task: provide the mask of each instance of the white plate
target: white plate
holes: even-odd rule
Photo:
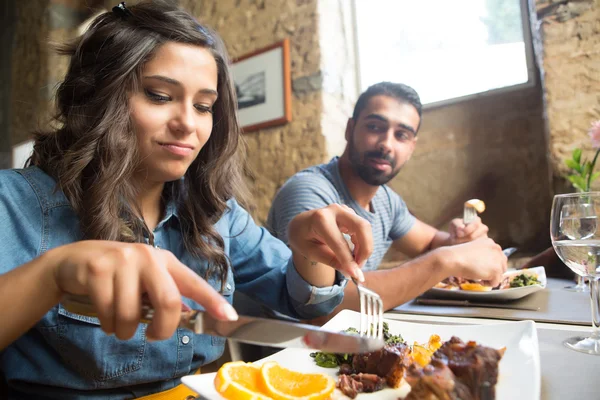
[[[538,285],[532,285],[523,287],[513,288],[483,292],[463,290],[455,290],[439,288],[432,288],[425,292],[425,296],[446,299],[459,299],[477,301],[499,301],[516,300],[536,292],[545,289],[547,282],[544,266],[537,267],[519,270],[511,270],[506,272],[504,276],[512,276],[530,272],[538,275],[538,279],[541,283]]]
[[[391,334],[401,334],[408,343],[415,341],[422,343],[427,342],[431,334],[438,334],[444,342],[454,335],[465,341],[474,340],[481,344],[495,348],[506,347],[506,351],[499,365],[499,377],[496,389],[496,400],[539,400],[541,388],[539,350],[537,334],[534,321],[523,321],[484,325],[432,325],[393,320],[387,320]],[[317,367],[310,355],[313,350],[303,349],[286,349],[255,363],[259,364],[268,360],[276,360],[283,366],[296,371],[307,372],[320,372],[328,374],[336,379],[337,368],[333,369]],[[191,389],[210,400],[224,400],[215,390],[213,382],[216,373],[184,376],[181,381]],[[360,313],[344,310],[323,326],[331,330],[342,330],[352,326],[357,327],[359,323]],[[406,395],[411,388],[406,384],[397,389],[389,389],[369,394],[360,394],[357,399],[395,400]],[[344,395],[336,389],[333,399],[346,399]]]

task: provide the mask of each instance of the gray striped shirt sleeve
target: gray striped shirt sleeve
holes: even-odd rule
[[[411,230],[417,220],[409,211],[404,201],[397,193],[392,190],[387,190],[393,212],[393,220],[389,234],[390,240],[396,240],[402,237]]]
[[[298,214],[313,209],[322,208],[334,203],[341,203],[340,197],[332,183],[323,176],[311,173],[306,173],[295,176],[286,182],[275,196],[268,216],[267,227],[273,235],[286,243],[288,242],[287,227],[290,221]]]

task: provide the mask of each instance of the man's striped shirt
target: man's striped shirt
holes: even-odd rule
[[[340,175],[338,165],[338,157],[334,157],[329,163],[314,166],[299,172],[290,178],[277,193],[273,202],[268,216],[267,227],[273,235],[287,243],[287,227],[289,223],[297,214],[312,209],[321,208],[333,203],[344,204],[350,207],[359,215],[371,223],[374,243],[374,251],[362,270],[373,270],[377,268],[393,241],[405,235],[413,226],[415,222],[415,216],[411,215],[401,197],[386,185],[380,186],[371,202],[371,212],[359,206],[351,196]]]

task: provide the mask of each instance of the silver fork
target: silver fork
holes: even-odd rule
[[[360,322],[359,335],[369,337],[380,339],[383,339],[383,313],[384,311],[383,302],[380,296],[375,292],[365,287],[355,279],[351,278],[356,287],[358,292],[360,309]],[[343,233],[343,236],[347,243],[352,253],[354,252],[354,246],[349,235]]]
[[[463,223],[466,225],[474,221],[477,216],[477,212],[475,208],[466,204],[464,206],[463,219]]]

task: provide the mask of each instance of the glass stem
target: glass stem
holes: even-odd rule
[[[591,338],[598,340],[600,340],[600,278],[595,276],[589,278],[590,289],[592,317],[592,333]]]

